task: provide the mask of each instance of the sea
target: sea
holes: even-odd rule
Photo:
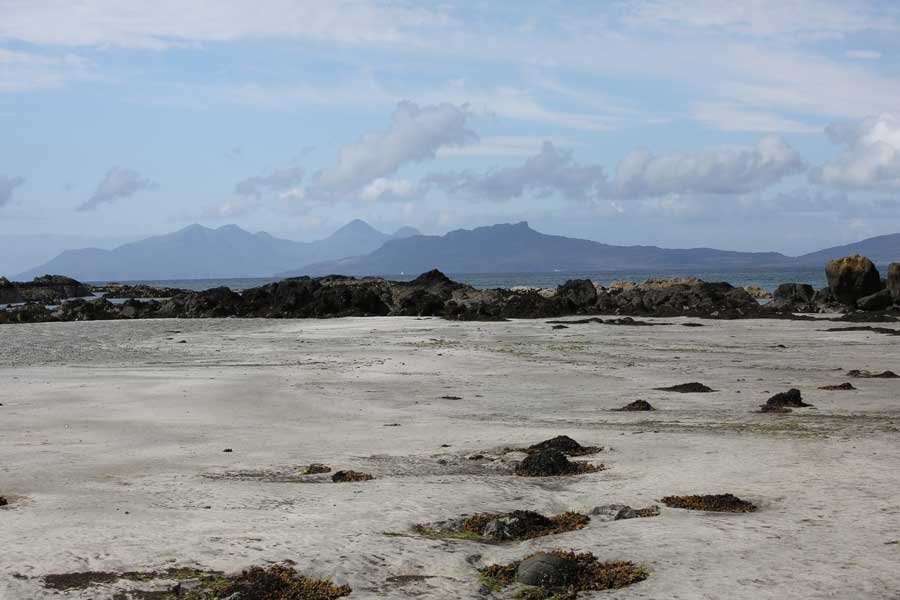
[[[557,286],[571,279],[587,279],[607,285],[616,280],[625,280],[641,282],[649,278],[682,277],[696,277],[711,282],[724,281],[736,286],[758,285],[772,292],[781,283],[805,283],[817,288],[826,286],[824,268],[811,269],[698,271],[694,270],[662,270],[567,271],[558,271],[543,273],[446,273],[454,280],[471,285],[476,288],[507,288],[515,286],[525,286],[539,288]],[[156,287],[172,287],[200,291],[217,287],[227,287],[237,291],[259,286],[279,280],[279,278],[219,278],[215,279],[189,279],[121,281],[117,283],[144,284]],[[414,279],[418,274],[401,274],[382,274],[387,280],[408,281]],[[89,282],[100,285],[110,282]]]

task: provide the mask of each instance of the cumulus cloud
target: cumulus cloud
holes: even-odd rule
[[[408,180],[398,179],[378,178],[362,189],[359,195],[362,200],[371,202],[378,201],[407,201],[420,191],[418,186],[413,182]]]
[[[754,147],[726,147],[700,153],[656,155],[644,150],[637,150],[630,153],[618,164],[613,184],[613,194],[623,197],[649,197],[670,194],[736,194],[759,190],[777,183],[786,177],[802,172],[806,169],[805,161],[785,142],[776,136],[765,136]]]
[[[408,100],[398,104],[392,115],[390,125],[387,130],[365,134],[358,142],[342,147],[336,164],[317,173],[313,187],[318,194],[342,194],[363,188],[377,179],[389,176],[407,163],[418,162],[434,157],[439,149],[449,146],[461,146],[478,140],[477,134],[466,128],[468,113],[466,106],[456,106],[448,103],[420,106]]]
[[[100,204],[111,203],[129,197],[141,191],[152,190],[158,187],[156,183],[142,176],[135,170],[113,166],[107,173],[104,178],[98,185],[93,195],[86,201],[77,207],[77,211],[86,211],[95,210]]]
[[[877,190],[887,191],[900,189],[900,118],[888,113],[877,117],[870,117],[854,122],[829,125],[826,130],[829,137],[834,143],[843,147],[842,153],[834,160],[813,171],[810,176],[814,182],[846,188]]]
[[[298,186],[302,181],[305,175],[305,170],[299,165],[275,170],[267,174],[248,178],[238,182],[235,186],[235,193],[241,196],[257,198],[267,192],[284,193]]]
[[[19,176],[11,177],[0,175],[0,207],[7,205],[11,202],[14,190],[25,183],[25,179]]]
[[[539,197],[546,197],[557,194],[570,199],[581,200],[595,198],[601,194],[608,177],[603,167],[598,165],[581,165],[574,158],[571,150],[558,149],[552,142],[545,141],[538,154],[529,158],[519,166],[495,169],[482,173],[467,171],[431,174],[425,181],[451,195],[460,196],[473,200],[507,201],[527,194]]]

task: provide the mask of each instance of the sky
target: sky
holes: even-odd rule
[[[900,2],[805,0],[643,0],[511,2],[328,0],[0,0],[0,236],[82,236],[93,240],[134,239],[200,223],[213,228],[228,224],[298,240],[320,239],[355,217],[387,231],[410,224],[427,234],[523,219],[540,231],[613,243],[776,251],[797,254],[900,230]]]

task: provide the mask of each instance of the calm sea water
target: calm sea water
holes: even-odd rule
[[[826,286],[824,269],[800,269],[740,271],[679,271],[675,270],[653,271],[566,271],[543,273],[447,274],[453,279],[480,288],[523,286],[538,287],[554,287],[571,279],[590,279],[606,285],[615,280],[643,281],[649,278],[695,276],[707,281],[725,281],[735,286],[758,285],[771,291],[783,282],[809,283],[817,288]],[[158,287],[173,287],[195,290],[202,290],[223,286],[236,290],[242,290],[274,282],[278,278],[238,278],[234,279],[145,280],[126,283],[140,283]],[[400,281],[413,280],[418,274],[384,275],[388,279]]]

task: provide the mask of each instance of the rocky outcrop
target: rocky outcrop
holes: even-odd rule
[[[762,306],[745,290],[728,284],[689,279],[652,280],[628,287],[604,288],[586,279],[568,281],[554,289],[552,294],[540,289],[479,289],[454,281],[435,269],[409,282],[396,282],[374,277],[358,278],[339,276],[292,278],[239,292],[223,287],[197,292],[180,290],[171,298],[160,300],[130,299],[123,304],[113,304],[105,300],[70,300],[53,311],[16,308],[0,312],[0,322],[19,322],[154,318],[325,318],[351,316],[438,316],[455,320],[500,320],[514,318],[550,318],[568,315],[619,315],[621,319],[604,322],[627,324],[650,324],[626,319],[637,316],[663,317],[682,316],[711,318],[782,317],[791,311],[820,309],[824,296],[833,297],[832,290],[816,292],[806,284],[787,284],[780,287],[773,302]],[[884,301],[883,295],[862,301],[863,307]],[[60,290],[67,293],[81,291],[66,282]]]
[[[0,277],[0,304],[11,304],[25,302],[17,286],[4,277]]]
[[[765,299],[770,299],[773,297],[772,293],[768,291],[760,286],[755,284],[742,287],[750,296],[758,300]]]
[[[92,292],[89,288],[78,281],[68,277],[57,275],[45,275],[28,282],[15,284],[25,301],[47,304],[57,304],[67,299],[92,296]]]
[[[164,287],[160,288],[142,284],[138,285],[132,285],[112,283],[101,286],[92,286],[92,292],[102,294],[105,298],[126,299],[164,299],[191,292],[190,290]]]
[[[855,307],[859,299],[879,292],[882,288],[882,282],[878,271],[872,261],[865,257],[858,254],[854,254],[846,257],[830,260],[825,267],[828,285],[837,300],[846,306]]]
[[[791,283],[785,283],[778,286],[773,295],[773,299],[771,303],[771,307],[796,312],[816,312],[815,297],[816,293],[813,287],[807,284]]]

